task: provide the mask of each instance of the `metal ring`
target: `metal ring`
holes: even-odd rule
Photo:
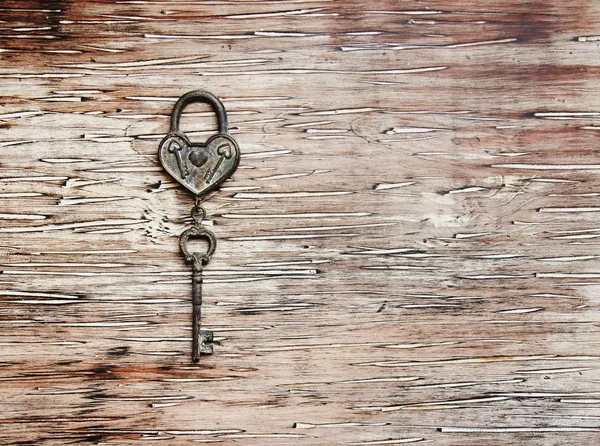
[[[184,107],[190,103],[201,102],[209,104],[217,115],[218,127],[218,132],[224,134],[228,133],[228,120],[224,105],[223,104],[218,97],[207,91],[201,90],[195,90],[187,93],[180,97],[174,106],[171,116],[170,127],[170,133],[179,133],[179,126],[181,114]]]
[[[215,235],[209,230],[196,226],[195,226],[188,229],[181,234],[179,240],[180,246],[180,250],[188,263],[193,263],[196,258],[197,253],[190,253],[187,245],[190,238],[205,238],[208,242],[208,248],[205,254],[200,255],[201,260],[203,265],[206,265],[215,251],[217,242]]]
[[[197,198],[194,206],[191,211],[191,216],[194,221],[196,225],[201,225],[202,221],[206,216],[206,211],[200,203],[200,200],[201,199]]]

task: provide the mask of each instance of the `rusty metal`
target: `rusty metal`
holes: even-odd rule
[[[229,135],[226,111],[221,101],[211,93],[204,91],[192,91],[182,96],[175,105],[171,117],[170,131],[160,143],[159,154],[160,161],[167,172],[181,184],[195,195],[200,197],[216,189],[219,185],[233,174],[239,164],[240,152],[236,141]],[[181,113],[184,107],[192,102],[203,102],[209,104],[217,115],[218,133],[214,134],[204,143],[192,143],[185,134],[179,128]]]
[[[202,354],[213,354],[213,332],[201,330],[202,280],[202,270],[209,262],[216,249],[216,237],[212,232],[201,226],[206,214],[205,210],[201,205],[200,197],[215,189],[235,172],[239,162],[240,152],[237,143],[228,133],[228,123],[226,111],[221,101],[210,92],[197,90],[186,93],[176,103],[171,114],[170,131],[161,142],[159,148],[159,158],[165,170],[177,181],[196,196],[196,202],[190,213],[195,223],[179,236],[180,250],[187,263],[192,264],[192,361],[198,362]],[[179,128],[181,114],[184,107],[192,102],[203,102],[209,104],[217,116],[218,132],[203,143],[192,143]],[[208,246],[206,253],[190,252],[188,245],[189,239],[206,239]]]
[[[213,333],[210,331],[201,331],[201,324],[202,286],[202,274],[203,266],[207,265],[216,248],[216,236],[210,231],[196,224],[183,232],[180,236],[180,250],[187,262],[192,265],[192,302],[193,306],[192,325],[192,358],[193,362],[198,362],[201,354],[213,354]],[[190,253],[187,246],[190,238],[205,238],[208,242],[208,248],[206,253]]]

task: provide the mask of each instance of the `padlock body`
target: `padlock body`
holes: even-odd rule
[[[235,171],[239,163],[240,153],[237,143],[229,134],[220,133],[212,136],[204,143],[191,143],[185,134],[181,132],[171,132],[161,142],[159,150],[159,159],[165,170],[187,189],[199,197],[213,191]]]

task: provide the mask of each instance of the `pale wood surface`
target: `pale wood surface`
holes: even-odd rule
[[[302,444],[567,445],[597,445],[600,431],[599,317],[600,161],[598,139],[600,128],[600,1],[565,1],[208,1],[5,1],[1,2],[0,275],[0,441],[4,444]],[[233,179],[205,201],[209,219],[220,245],[205,273],[204,323],[221,342],[197,367],[190,364],[190,270],[178,253],[177,236],[190,222],[191,196],[168,179],[157,162],[157,146],[168,129],[168,116],[176,98],[191,89],[207,89],[223,98],[244,157]],[[196,142],[208,136],[215,124],[206,107],[191,106],[182,124]]]

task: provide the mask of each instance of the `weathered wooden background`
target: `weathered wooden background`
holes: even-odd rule
[[[600,1],[441,1],[4,1],[0,5],[0,222],[0,441],[4,444],[187,444],[208,443],[262,445],[337,444],[370,445],[428,442],[437,445],[591,445],[600,443],[600,344],[598,306],[600,294]],[[223,98],[244,157],[233,179],[206,200],[209,221],[220,242],[205,275],[204,326],[215,331],[220,344],[196,366],[190,362],[190,270],[178,253],[177,236],[188,224],[193,198],[169,179],[157,162],[158,142],[168,130],[168,116],[177,97],[191,89],[207,89]],[[187,107],[182,125],[195,142],[206,138],[216,126],[207,106]]]

